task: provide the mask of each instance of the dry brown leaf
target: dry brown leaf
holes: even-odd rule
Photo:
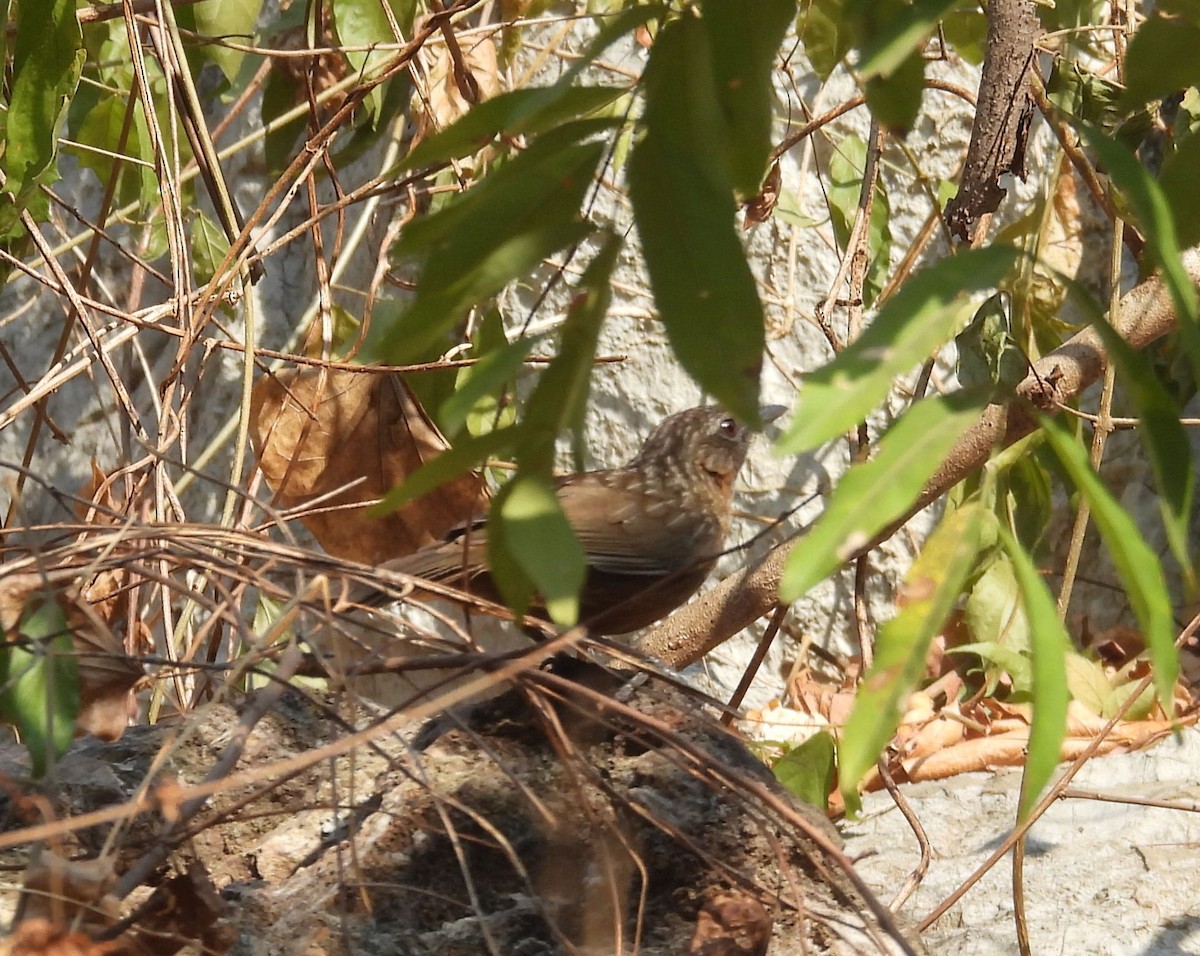
[[[772,214],[774,209],[778,202],[781,185],[781,175],[779,163],[777,160],[770,168],[759,193],[746,203],[744,211],[743,229],[748,229],[755,225],[766,221]]]
[[[277,506],[288,510],[320,498],[313,512],[300,518],[328,553],[373,565],[401,556],[442,538],[448,530],[481,513],[486,507],[486,489],[481,475],[470,474],[454,480],[402,508],[379,518],[367,517],[367,507],[344,507],[376,500],[446,448],[444,440],[402,379],[398,375],[334,370],[302,369],[260,379],[252,395],[252,438],[259,465],[274,492]]]
[[[501,88],[500,76],[495,43],[490,36],[474,35],[468,36],[456,35],[464,71],[456,72],[456,65],[445,42],[436,47],[436,51],[427,62],[427,93],[416,105],[418,132],[417,140],[447,127],[466,113],[473,103],[463,94],[460,84],[466,84],[477,102],[495,95]]]
[[[0,582],[0,625],[6,637],[16,629],[31,598],[38,594],[49,593],[58,604],[71,632],[79,681],[80,711],[75,721],[76,729],[110,741],[120,738],[137,706],[132,694],[136,686],[146,676],[143,667],[129,655],[104,618],[74,588],[50,589],[44,578],[37,573],[9,575]]]

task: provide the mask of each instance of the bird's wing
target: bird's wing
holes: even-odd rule
[[[481,576],[486,574],[487,540],[485,522],[481,520],[471,525],[453,529],[443,541],[423,548],[409,555],[387,561],[382,567],[386,570],[405,574],[467,590],[489,599],[495,599],[491,587],[479,587]],[[395,597],[375,589],[368,589],[356,596],[356,602],[370,606],[381,606],[391,602]]]
[[[694,553],[696,523],[666,502],[658,502],[641,494],[604,485],[581,475],[582,480],[567,479],[560,482],[557,494],[570,523],[586,554],[588,565],[598,571],[626,575],[660,576],[678,571],[688,563],[688,557]]]

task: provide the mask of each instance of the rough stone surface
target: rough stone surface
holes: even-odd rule
[[[1086,953],[1101,956],[1166,956],[1200,953],[1200,914],[1192,876],[1200,864],[1200,787],[1195,769],[1200,765],[1200,731],[1189,729],[1147,751],[1106,757],[1088,763],[1072,781],[1071,789],[1110,796],[1175,802],[1178,810],[1074,798],[1056,802],[1031,830],[1024,872],[1027,919],[1033,953]],[[907,785],[901,789],[928,833],[934,856],[922,883],[900,912],[917,924],[988,857],[1013,828],[1020,783],[1019,771],[1006,770],[993,774],[971,773],[942,782]],[[1011,857],[1006,857],[922,936],[930,952],[982,956],[1017,952],[1013,915]],[[842,827],[848,853],[858,860],[858,870],[887,902],[919,862],[918,842],[886,792],[867,796],[861,821]]]

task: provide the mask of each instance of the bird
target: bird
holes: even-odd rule
[[[621,467],[571,474],[556,479],[555,494],[585,555],[586,575],[580,598],[579,621],[595,635],[623,635],[649,626],[675,610],[699,590],[723,551],[730,524],[734,481],[746,458],[754,432],[718,405],[703,405],[672,414],[652,430],[633,459]],[[383,565],[388,570],[451,586],[500,604],[502,600],[488,570],[486,516],[452,530],[443,540]],[[772,422],[786,410],[773,404],[758,410],[763,422]],[[377,606],[390,598],[377,591],[362,596],[361,603]],[[531,611],[541,617],[545,610],[536,605]]]

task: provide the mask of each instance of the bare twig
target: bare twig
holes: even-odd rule
[[[946,208],[946,220],[952,232],[967,241],[972,240],[979,217],[997,210],[1006,193],[998,183],[1002,175],[1010,172],[1023,177],[1025,142],[1033,110],[1028,89],[1040,25],[1033,0],[993,0],[986,7],[988,21],[987,50],[980,83],[978,107],[959,191]]]

